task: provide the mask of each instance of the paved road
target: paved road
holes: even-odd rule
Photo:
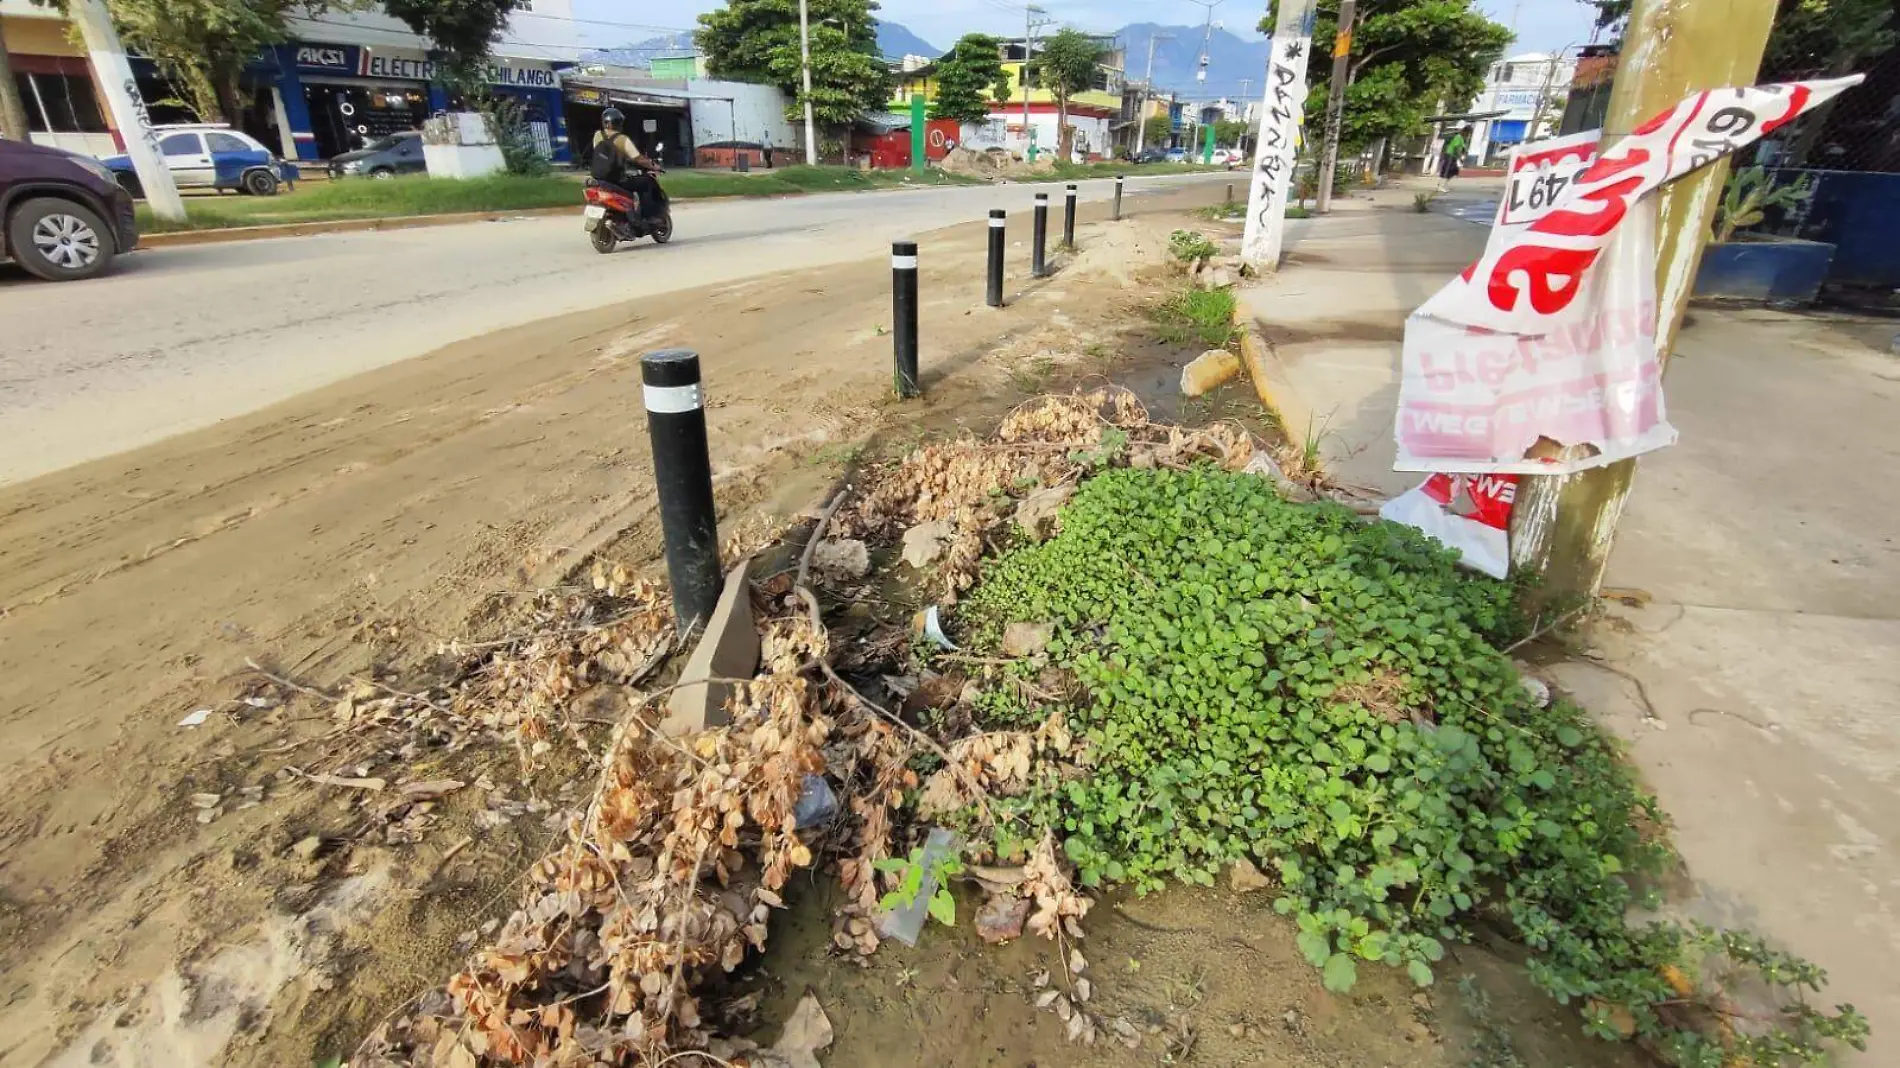
[[[1055,187],[1012,185],[678,204],[675,242],[663,249],[645,241],[601,257],[585,241],[576,215],[456,226],[155,249],[129,256],[115,273],[84,283],[40,284],[10,267],[0,271],[0,483],[24,479],[206,425],[360,372],[491,331],[645,295],[878,254],[895,238],[981,218],[994,206],[1012,211],[1011,237],[1026,231],[1033,191]],[[1186,183],[1234,180],[1218,174],[1129,179],[1130,197]],[[1082,182],[1083,201],[1105,200],[1111,181]]]

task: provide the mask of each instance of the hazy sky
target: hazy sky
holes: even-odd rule
[[[1000,0],[882,0],[881,18],[903,24],[937,47],[946,47],[965,32],[1021,33],[1023,7]],[[671,31],[691,29],[697,14],[721,5],[722,0],[574,0],[576,17],[615,25],[581,24],[589,43],[606,46],[628,43]],[[1478,0],[1481,7],[1494,18],[1517,29],[1519,42],[1513,51],[1551,50],[1588,41],[1593,10],[1578,0]],[[1060,23],[1103,32],[1137,21],[1167,24],[1199,24],[1205,17],[1203,5],[1188,0],[1036,0]],[[1236,34],[1251,37],[1266,5],[1227,0],[1214,8],[1214,17]]]

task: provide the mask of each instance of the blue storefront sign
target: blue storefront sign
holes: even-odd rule
[[[306,42],[278,46],[280,87],[300,159],[317,160],[394,130],[415,128],[428,113],[449,106],[448,92],[437,83],[437,66],[421,49]],[[495,89],[524,103],[531,128],[548,154],[558,161],[570,158],[562,109],[560,74],[553,64],[539,61],[490,61],[487,80]]]

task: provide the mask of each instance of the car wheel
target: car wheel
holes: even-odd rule
[[[378,180],[386,180],[393,179],[395,173],[392,169],[385,167],[375,169],[370,172],[371,177]]]
[[[598,253],[605,254],[613,252],[617,244],[617,240],[606,220],[602,220],[601,225],[589,234],[592,246]]]
[[[8,248],[14,259],[30,273],[50,281],[77,280],[91,277],[106,269],[115,255],[114,240],[108,228],[94,212],[72,201],[54,198],[38,198],[25,202],[14,213],[8,227]]]
[[[242,178],[242,191],[255,196],[271,196],[277,194],[279,183],[278,178],[268,170],[254,169],[245,173]]]

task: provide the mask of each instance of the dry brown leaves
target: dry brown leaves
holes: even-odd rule
[[[1062,709],[1056,708],[1036,731],[996,731],[971,735],[948,745],[951,763],[933,773],[925,782],[919,798],[919,814],[928,817],[946,815],[971,806],[984,796],[1017,796],[1028,790],[1036,755],[1046,751],[1057,757],[1066,756],[1072,741]]]
[[[831,726],[813,682],[801,672],[823,648],[797,620],[771,623],[766,637],[770,667],[741,694],[733,724],[676,741],[661,736],[650,701],[621,726],[589,812],[570,826],[568,844],[533,867],[521,906],[448,985],[449,1014],[404,1018],[364,1044],[365,1063],[377,1065],[617,1065],[670,1050],[703,1048],[707,1037],[696,992],[712,974],[733,969],[766,942],[766,918],[793,870],[813,864],[813,852],[797,833],[794,810],[805,776],[823,771]]]
[[[859,534],[892,539],[913,523],[941,520],[951,523],[953,533],[938,563],[944,602],[951,603],[974,582],[978,561],[1013,514],[1018,500],[1036,489],[1072,481],[1101,466],[1184,466],[1207,459],[1238,472],[1251,460],[1258,445],[1239,425],[1223,424],[1191,429],[1154,423],[1135,394],[1121,387],[1103,387],[1080,393],[1037,397],[1012,411],[988,440],[970,438],[923,446],[874,477],[867,492],[841,518],[841,525]]]

